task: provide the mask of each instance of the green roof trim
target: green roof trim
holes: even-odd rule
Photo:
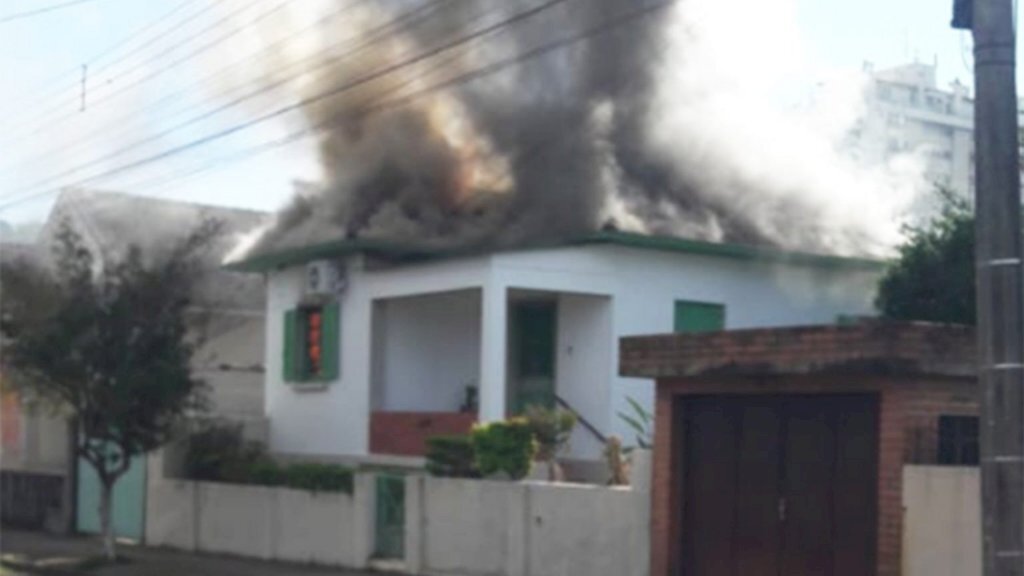
[[[319,259],[363,253],[402,259],[419,259],[437,255],[438,251],[413,247],[409,245],[366,239],[346,239],[254,255],[238,261],[227,263],[224,267],[230,270],[244,272],[260,272],[303,263]]]
[[[578,242],[586,244],[600,243],[655,250],[679,252],[737,259],[806,264],[825,267],[860,268],[872,269],[884,267],[886,263],[884,260],[861,257],[852,257],[828,255],[797,251],[790,251],[774,248],[712,242],[674,237],[648,235],[637,233],[615,231],[613,232],[600,232],[589,236]]]
[[[880,269],[886,261],[867,258],[826,255],[736,244],[728,244],[672,237],[615,231],[604,231],[567,241],[500,249],[494,252],[505,252],[599,244],[745,260],[802,264],[830,268]],[[295,265],[323,258],[345,256],[360,253],[397,260],[416,261],[477,255],[493,251],[478,248],[462,249],[450,249],[417,247],[409,244],[367,239],[346,239],[257,255],[225,265],[228,270],[247,272],[261,272],[277,268]]]

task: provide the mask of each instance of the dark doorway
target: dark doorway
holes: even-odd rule
[[[686,397],[683,401],[684,426],[683,549],[682,565],[686,576],[859,576],[875,574],[877,454],[877,399],[867,395],[765,396]]]
[[[530,405],[553,407],[555,390],[555,355],[557,304],[555,300],[525,300],[512,303],[510,323],[511,395],[510,401],[512,414],[521,414]]]

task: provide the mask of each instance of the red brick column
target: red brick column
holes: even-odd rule
[[[654,465],[652,487],[650,525],[650,575],[655,576],[667,576],[673,563],[678,562],[677,553],[679,539],[678,498],[674,484],[679,482],[681,478],[678,469],[678,459],[682,447],[675,444],[680,433],[674,429],[682,417],[674,409],[674,404],[680,404],[674,396],[668,386],[658,386],[655,409],[655,429],[653,461]],[[683,409],[678,405],[677,410]]]
[[[891,388],[881,392],[879,410],[878,489],[878,506],[877,553],[877,576],[898,576],[901,572],[902,529],[903,515],[902,486],[902,473],[904,458],[905,429],[903,418],[905,407],[905,398],[902,392]]]

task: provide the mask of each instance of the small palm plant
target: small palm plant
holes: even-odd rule
[[[642,449],[651,449],[653,445],[653,414],[645,409],[636,400],[631,397],[627,397],[626,400],[631,408],[631,413],[627,413],[620,411],[616,414],[635,432],[636,446]]]

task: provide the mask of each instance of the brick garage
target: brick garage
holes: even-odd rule
[[[717,548],[726,563],[765,558],[758,565],[781,562],[781,572],[799,576],[800,567],[823,562],[831,566],[812,573],[898,575],[901,567],[902,468],[905,463],[936,463],[939,459],[939,417],[976,416],[978,410],[974,372],[974,333],[968,328],[911,323],[868,323],[849,326],[807,327],[634,337],[621,340],[621,375],[656,379],[656,419],[652,513],[651,575],[733,573],[711,557]],[[810,561],[800,555],[818,552],[792,549],[786,538],[789,525],[803,520],[786,518],[786,506],[797,508],[803,493],[790,488],[821,463],[813,458],[793,464],[792,443],[814,444],[820,435],[837,439],[827,446],[831,477],[829,519],[832,540]],[[771,461],[778,452],[781,483],[778,519],[765,520],[765,507],[728,501],[728,473],[767,453]],[[734,536],[728,543],[707,541],[717,529],[718,516],[699,516],[699,510],[714,510],[715,505],[735,511],[731,525],[724,521],[722,529]],[[740,516],[771,524],[781,536],[745,540],[735,535],[750,527]],[[743,430],[735,433],[729,418],[747,418],[751,414],[769,414],[766,433]],[[774,488],[747,476],[731,498],[755,499]],[[846,460],[851,474],[868,475],[870,487],[862,491],[864,482],[839,482],[838,468]],[[723,476],[701,492],[702,467],[726,466]],[[821,417],[824,434],[794,435],[793,428]],[[854,405],[861,414],[862,429],[843,436],[838,428],[856,420]],[[775,437],[780,447],[745,450],[746,443]],[[869,499],[869,503],[847,513],[858,516],[839,516],[842,502]],[[695,466],[695,455],[709,446],[723,452]],[[842,541],[837,534],[860,521],[871,524]],[[702,517],[701,531],[684,531],[685,524]],[[750,541],[771,547],[780,540],[779,549],[748,550]],[[774,427],[775,420],[790,423],[778,425],[789,435],[781,437]],[[857,443],[868,450],[855,457]],[[721,438],[714,437],[716,424],[721,428]],[[868,562],[853,572],[855,562]],[[799,489],[815,493],[813,485]]]

